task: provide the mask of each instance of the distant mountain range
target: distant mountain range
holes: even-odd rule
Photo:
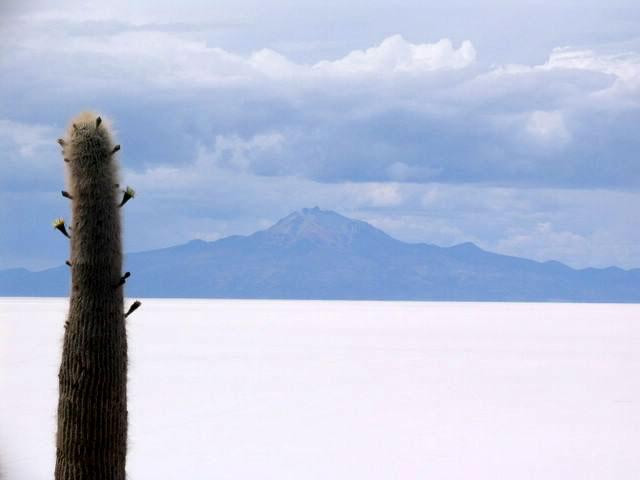
[[[589,268],[577,270],[555,261],[540,262],[484,251],[470,242],[444,248],[424,243],[408,243],[397,240],[365,222],[348,218],[334,212],[312,208],[292,213],[271,227],[248,236],[232,236],[211,242],[196,240],[179,246],[127,255],[125,268],[133,273],[126,287],[126,295],[140,297],[256,298],[269,299],[343,299],[487,301],[640,302],[640,269],[625,270],[614,267],[601,269]],[[69,267],[62,266],[38,272],[16,269],[0,271],[0,296],[67,296],[70,282]]]

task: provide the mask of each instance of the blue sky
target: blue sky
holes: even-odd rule
[[[122,180],[139,192],[125,214],[125,244],[128,252],[162,247],[198,238],[209,240],[264,228],[291,211],[316,205],[368,221],[400,239],[450,245],[470,240],[489,250],[542,260],[557,259],[575,267],[619,265],[626,268],[640,266],[640,160],[640,36],[640,7],[637,2],[565,1],[336,2],[332,1],[230,2],[188,1],[176,2],[8,2],[0,13],[0,196],[0,268],[23,267],[38,269],[61,264],[69,246],[51,230],[51,219],[69,215],[68,203],[58,194],[65,181],[57,140],[74,114],[85,109],[97,110],[114,122],[121,145]]]

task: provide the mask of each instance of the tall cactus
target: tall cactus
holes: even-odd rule
[[[71,255],[67,263],[71,269],[71,291],[68,318],[66,323],[59,377],[57,444],[55,480],[124,480],[127,443],[127,344],[123,295],[123,285],[129,275],[122,272],[122,257],[120,207],[124,198],[118,187],[118,166],[114,154],[121,148],[114,144],[109,129],[96,114],[82,113],[73,120],[65,138],[59,140],[68,171],[68,190],[62,194],[71,200],[73,217],[68,232],[62,219],[55,221],[54,226],[70,238]],[[139,306],[137,301],[132,308]]]

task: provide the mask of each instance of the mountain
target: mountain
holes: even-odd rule
[[[196,240],[179,246],[127,255],[125,268],[133,273],[131,281],[126,284],[127,296],[147,297],[339,299],[501,301],[640,302],[640,269],[624,270],[614,267],[602,269],[589,268],[577,270],[555,261],[541,262],[487,252],[469,242],[446,248],[423,243],[406,243],[395,239],[365,222],[347,218],[334,212],[315,208],[292,213],[271,227],[248,236],[231,236],[212,242]],[[69,268],[63,266],[39,272],[16,269],[0,271],[0,296],[67,296],[69,286]]]

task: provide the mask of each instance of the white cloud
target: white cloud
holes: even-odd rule
[[[543,221],[530,225],[521,225],[512,227],[503,233],[504,237],[494,243],[493,248],[497,251],[508,255],[523,256],[540,261],[559,260],[575,268],[619,266],[629,268],[638,266],[640,259],[633,252],[634,248],[633,241],[628,235],[622,236],[618,229],[626,230],[626,225],[618,225],[615,232],[605,228],[596,228],[581,233],[571,230],[575,225],[565,223],[558,225],[549,221]]]
[[[355,197],[351,205],[359,208],[374,207],[388,207],[401,205],[405,199],[401,189],[397,184],[383,183],[365,183],[361,185],[357,184],[350,184],[350,188],[353,192]]]
[[[60,80],[94,86],[120,84],[134,90],[149,85],[161,88],[217,87],[224,86],[264,86],[265,81],[281,82],[286,81],[289,87],[323,86],[324,82],[384,75],[426,75],[432,72],[466,68],[474,62],[476,53],[472,43],[465,40],[457,50],[447,38],[434,43],[411,43],[399,35],[389,36],[378,45],[365,50],[355,50],[336,60],[323,60],[313,64],[297,63],[271,49],[262,49],[245,55],[237,54],[209,44],[195,33],[165,31],[160,28],[141,29],[134,24],[118,23],[115,29],[97,29],[91,36],[85,32],[79,34],[71,29],[60,28],[60,21],[73,22],[75,17],[66,15],[58,16],[41,14],[33,19],[23,19],[23,23],[16,25],[4,36],[6,40],[3,46],[5,66],[18,67],[12,62],[24,63],[20,66],[27,74],[32,68],[29,62],[48,63],[51,76],[60,75]]]
[[[5,147],[15,149],[21,157],[33,159],[37,151],[44,147],[50,147],[55,141],[56,137],[53,128],[45,125],[29,124],[0,118],[0,145],[5,145]]]
[[[536,65],[511,64],[498,66],[476,78],[477,89],[488,88],[490,96],[502,94],[495,87],[511,92],[516,87],[525,88],[524,94],[534,98],[540,98],[546,92],[551,92],[556,99],[557,104],[575,108],[586,102],[598,102],[599,108],[636,108],[640,103],[638,96],[640,92],[640,53],[632,51],[611,54],[589,49],[577,49],[569,47],[560,47],[552,50],[546,62]]]
[[[437,168],[426,166],[407,165],[405,162],[397,161],[391,164],[387,167],[387,171],[391,180],[398,181],[418,180],[425,181],[430,180],[437,176],[442,170],[442,168]]]
[[[556,111],[533,111],[528,117],[525,129],[527,134],[535,141],[543,145],[562,145],[569,141],[570,134],[566,126],[562,112]]]
[[[538,68],[545,70],[564,69],[573,69],[600,72],[613,75],[626,82],[637,82],[640,78],[640,55],[631,52],[613,55],[609,54],[599,54],[592,50],[582,50],[565,47],[563,48],[557,48],[552,51],[547,62]]]
[[[247,63],[258,72],[272,78],[288,78],[293,79],[308,74],[308,67],[296,64],[277,52],[269,49],[263,49],[251,54],[247,60]]]
[[[154,165],[140,172],[129,169],[126,173],[127,180],[140,188],[154,191],[175,192],[182,191],[186,193],[201,190],[207,190],[211,185],[231,177],[244,178],[252,175],[255,170],[261,170],[261,162],[264,156],[278,155],[286,139],[280,132],[264,132],[245,139],[237,135],[220,135],[216,136],[211,147],[200,145],[195,159],[192,163],[178,167],[166,164]]]
[[[458,69],[467,67],[475,61],[476,52],[470,41],[464,41],[459,49],[455,49],[449,39],[444,39],[432,44],[413,44],[407,41],[400,35],[394,35],[385,39],[380,45],[364,50],[356,50],[351,52],[344,57],[334,61],[327,60],[316,63],[312,68],[316,71],[324,74],[345,76],[352,75],[382,73],[423,73],[437,70]]]
[[[599,186],[625,185],[637,188],[636,164],[627,159],[636,140],[625,137],[617,109],[640,103],[640,95],[635,94],[631,83],[640,62],[634,55],[606,55],[584,50],[553,50],[548,60],[538,65],[509,65],[488,70],[475,63],[475,48],[467,41],[455,46],[447,39],[432,43],[411,42],[396,34],[371,47],[313,63],[293,60],[269,48],[243,54],[224,49],[193,32],[137,29],[125,23],[113,30],[100,28],[95,35],[54,28],[47,21],[39,20],[40,29],[21,37],[17,29],[34,25],[19,25],[1,48],[0,68],[9,73],[0,81],[13,99],[25,94],[23,85],[29,85],[29,92],[56,92],[57,100],[35,100],[39,109],[48,101],[63,105],[93,102],[103,98],[116,104],[117,115],[144,120],[142,111],[131,112],[141,99],[153,114],[175,109],[177,129],[195,122],[194,132],[177,131],[176,139],[190,136],[189,142],[209,142],[201,136],[224,132],[221,144],[225,142],[227,168],[246,169],[266,175],[300,175],[325,181],[462,182],[495,181],[579,186],[585,177],[595,178]],[[258,144],[235,152],[241,143],[272,129],[283,135],[277,148],[259,148]],[[621,163],[628,173],[611,167],[605,171],[591,158],[609,155]],[[617,145],[627,145],[625,152],[616,151]]]
[[[233,169],[241,171],[254,170],[260,170],[260,161],[263,156],[268,156],[277,155],[281,152],[286,139],[283,134],[276,132],[268,132],[255,135],[246,140],[236,135],[230,136],[226,136],[220,135],[216,137],[213,152],[209,153],[202,151],[199,161],[211,161],[216,165],[220,167]]]
[[[63,173],[62,158],[56,140],[59,136],[55,129],[47,125],[26,123],[0,118],[0,168],[2,172],[0,176],[0,188],[10,191],[41,191],[50,187],[56,180],[62,184]]]
[[[542,261],[559,260],[575,268],[617,266],[631,268],[640,266],[640,255],[635,246],[640,240],[640,234],[625,212],[625,205],[640,202],[640,194],[601,190],[523,189],[437,184],[420,185],[402,184],[400,190],[404,199],[401,209],[369,211],[361,214],[377,226],[404,240],[431,243],[445,246],[471,241],[490,251]]]
[[[303,64],[295,63],[276,51],[265,49],[250,54],[248,58],[236,57],[239,63],[245,63],[259,73],[271,78],[310,81],[371,77],[382,75],[422,75],[430,72],[463,69],[473,64],[476,57],[475,49],[470,41],[464,41],[457,50],[449,39],[442,39],[434,43],[412,43],[406,40],[400,35],[393,35],[383,40],[379,45],[363,50],[355,50],[336,60],[322,60],[313,64]]]
[[[548,58],[544,63],[536,65],[513,64],[499,65],[487,73],[493,76],[520,75],[532,73],[559,70],[572,70],[598,72],[614,76],[624,80],[631,81],[637,80],[640,74],[640,55],[635,52],[631,52],[612,54],[599,53],[595,50],[585,49],[577,49],[570,47],[556,47],[551,52]]]
[[[531,258],[543,261],[561,258],[566,262],[575,263],[576,253],[580,252],[577,256],[579,258],[592,253],[592,249],[589,238],[567,230],[559,230],[548,221],[538,223],[527,229],[520,226],[508,236],[496,242],[496,249],[502,253],[519,256],[524,252]]]

